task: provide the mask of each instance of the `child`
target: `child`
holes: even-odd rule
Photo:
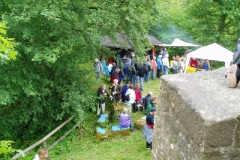
[[[40,149],[37,155],[36,154],[33,160],[46,160],[44,159],[48,158],[48,150],[43,148],[41,149]]]

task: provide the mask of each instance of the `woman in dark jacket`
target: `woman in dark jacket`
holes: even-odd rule
[[[118,102],[119,103],[121,99],[121,95],[122,89],[121,85],[118,84],[118,81],[119,80],[115,79],[114,78],[112,86],[109,87],[110,91],[111,89],[111,94],[113,98],[113,102],[116,102],[118,106]]]
[[[143,83],[145,75],[146,75],[147,71],[147,69],[141,64],[143,63],[140,63],[140,67],[138,68],[137,73],[139,77],[140,85],[140,90],[143,91],[144,87]]]

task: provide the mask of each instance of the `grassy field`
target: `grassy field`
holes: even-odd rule
[[[72,142],[72,146],[74,149],[68,153],[60,154],[59,156],[55,156],[51,159],[62,160],[85,160],[87,159],[96,160],[146,160],[151,159],[151,150],[145,148],[146,143],[144,139],[142,138],[141,131],[135,131],[130,134],[130,136],[121,137],[117,137],[113,139],[109,140],[103,140],[99,142],[95,142],[90,139],[82,139],[76,140]]]
[[[50,150],[49,154],[52,160],[84,160],[88,159],[93,160],[146,160],[151,159],[151,150],[146,149],[146,141],[142,136],[141,129],[131,132],[129,136],[118,136],[110,139],[100,140],[95,136],[95,131],[97,126],[97,122],[98,116],[94,113],[91,112],[86,114],[87,117],[82,126],[81,133],[80,135],[78,129],[77,129],[69,135],[61,142],[51,150]],[[150,79],[149,83],[144,83],[144,90],[141,95],[146,96],[149,91],[153,91],[153,96],[158,96],[160,89],[160,79],[154,80]],[[146,112],[138,112],[132,114],[133,121],[142,117],[146,115]],[[27,160],[32,160],[37,151],[37,148],[35,151],[31,151],[26,157],[20,159]],[[98,85],[105,84],[110,85],[109,79],[102,78]],[[117,121],[113,124],[108,125],[114,125],[119,122]],[[48,144],[52,144],[49,141]]]
[[[59,160],[83,160],[87,159],[96,160],[146,160],[151,159],[151,150],[146,149],[146,142],[142,135],[141,130],[136,130],[130,133],[130,136],[121,137],[121,136],[112,139],[102,140],[97,140],[95,137],[83,135],[80,139],[74,140],[72,142],[72,147],[75,149],[67,153],[61,154],[53,158]],[[143,96],[147,95],[148,92],[151,91],[153,92],[153,96],[158,96],[160,89],[160,80],[158,79],[156,80],[150,80],[149,83],[144,83],[144,90],[142,93]],[[145,112],[136,112],[138,113],[133,113],[132,118],[134,120],[139,118],[145,115]],[[109,80],[104,80],[103,77],[101,83],[109,84]]]

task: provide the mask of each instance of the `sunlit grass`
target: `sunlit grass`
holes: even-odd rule
[[[146,160],[151,159],[151,151],[145,148],[146,143],[144,139],[142,137],[141,131],[133,131],[135,132],[131,132],[130,136],[122,137],[117,137],[113,139],[109,140],[103,140],[97,143],[95,143],[89,139],[81,139],[77,141],[72,142],[72,146],[71,147],[75,149],[73,150],[68,153],[62,154],[56,157],[55,157],[51,159],[66,160],[84,160],[88,159],[95,160],[125,160],[123,159],[129,160],[127,159]]]

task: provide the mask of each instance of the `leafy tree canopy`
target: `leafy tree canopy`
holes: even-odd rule
[[[171,43],[174,38],[179,38],[191,42],[197,43],[203,45],[207,45],[216,42],[231,50],[234,50],[239,34],[240,13],[238,12],[240,5],[240,1],[218,0],[169,0],[167,1],[162,1],[160,8],[160,12],[161,16],[158,22],[153,23],[150,32],[158,37],[162,41],[167,43]]]
[[[90,0],[86,1],[72,0],[51,0],[49,1],[29,0],[18,1],[14,0],[3,0],[1,7],[2,20],[7,24],[8,35],[15,38],[17,43],[16,48],[18,52],[17,60],[2,66],[0,73],[2,77],[0,81],[0,121],[1,139],[26,139],[33,138],[41,133],[45,134],[51,130],[63,120],[74,114],[81,118],[86,110],[91,108],[95,111],[95,98],[91,93],[95,93],[97,88],[92,87],[94,83],[92,79],[94,72],[90,66],[94,58],[97,58],[99,54],[109,54],[108,49],[98,45],[103,36],[108,35],[112,36],[117,32],[126,34],[134,43],[134,47],[137,52],[142,53],[145,48],[147,43],[146,39],[139,38],[148,32],[149,25],[158,13],[157,4],[157,0],[148,1],[144,0],[121,0],[117,1],[107,0]],[[89,63],[89,65],[81,65],[84,63]]]
[[[16,59],[17,52],[15,51],[14,50],[14,44],[12,43],[13,39],[14,38],[9,38],[5,37],[6,33],[6,25],[2,22],[0,22],[0,63],[3,63],[7,61],[8,60],[12,59]]]
[[[186,24],[188,24],[183,27],[192,34],[193,38],[199,42],[204,45],[216,42],[223,45],[228,48],[232,50],[236,45],[237,40],[239,37],[240,27],[239,29],[240,19],[240,14],[238,11],[240,8],[240,1],[216,0],[197,0],[191,1],[185,11],[186,20]],[[183,26],[183,22],[182,25]]]

